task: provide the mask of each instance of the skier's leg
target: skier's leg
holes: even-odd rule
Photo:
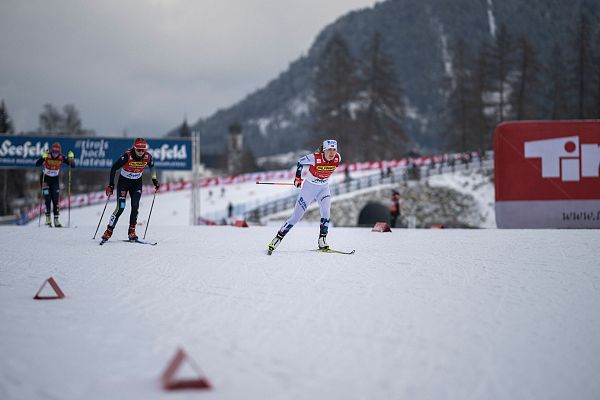
[[[113,230],[117,223],[120,216],[123,212],[125,208],[126,204],[127,190],[127,186],[124,181],[124,179],[120,178],[117,187],[117,204],[115,209],[111,215],[106,230],[102,236],[102,240],[108,240],[112,236]]]
[[[126,201],[128,189],[122,182],[123,179],[119,179],[117,186],[117,204],[115,209],[111,215],[109,222],[109,226],[111,229],[115,227],[117,222],[119,218],[123,212],[126,206]]]
[[[45,206],[45,213],[48,218],[49,218],[51,211],[51,198],[50,189],[47,181],[44,181],[43,188],[42,190],[44,198]]]
[[[131,199],[130,225],[133,224],[133,225],[137,224],[137,219],[142,191],[142,180],[141,179],[131,188],[130,188],[129,192]]]
[[[138,238],[136,234],[135,229],[137,223],[137,219],[139,207],[142,191],[142,180],[143,179],[139,178],[134,186],[130,188],[129,192],[131,199],[131,208],[130,219],[129,223],[128,236],[130,240],[135,240]]]
[[[319,248],[324,249],[330,248],[326,242],[326,238],[328,231],[330,220],[330,212],[331,198],[329,185],[318,194],[317,199],[320,209],[320,231],[319,235],[318,244]]]
[[[50,190],[51,198],[53,205],[53,213],[56,217],[59,213],[59,186],[58,182],[52,182],[51,180],[50,185]]]
[[[269,254],[278,246],[281,241],[293,226],[301,219],[309,205],[314,201],[315,195],[320,188],[315,185],[308,183],[310,182],[305,182],[298,196],[293,213],[287,221],[281,227],[275,237],[268,246]]]
[[[302,218],[308,207],[315,199],[316,195],[320,189],[320,187],[309,182],[305,182],[298,196],[293,213],[290,217],[282,226],[279,231],[279,235],[283,236]]]
[[[62,226],[58,220],[60,208],[59,199],[60,199],[59,186],[59,181],[58,177],[48,180],[51,199],[53,204],[54,226],[58,227]]]

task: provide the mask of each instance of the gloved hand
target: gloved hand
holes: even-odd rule
[[[294,184],[294,185],[296,188],[300,188],[302,185],[303,179],[298,177],[295,177]]]
[[[152,183],[154,184],[156,191],[158,191],[160,186],[160,184],[156,178],[152,178]]]
[[[74,156],[74,153],[71,151],[69,151],[68,154],[68,158],[69,160],[73,160]]]
[[[112,195],[114,187],[113,185],[107,185],[105,190],[106,196],[108,196]]]
[[[45,149],[41,154],[42,159],[45,159],[43,160],[47,159],[48,155],[48,153]]]

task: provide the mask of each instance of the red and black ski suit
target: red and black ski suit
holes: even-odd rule
[[[121,169],[117,187],[117,205],[110,219],[109,226],[114,228],[120,216],[125,209],[127,193],[131,196],[130,226],[136,224],[140,200],[142,192],[142,175],[146,166],[154,169],[154,162],[150,153],[146,152],[139,158],[133,149],[130,149],[114,162],[111,168],[109,185],[114,188],[114,182],[116,171]]]

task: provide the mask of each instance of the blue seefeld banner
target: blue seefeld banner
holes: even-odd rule
[[[132,147],[134,138],[80,137],[53,137],[31,136],[0,136],[0,168],[34,168],[36,160],[40,157],[43,150],[49,150],[53,143],[57,142],[61,144],[62,152],[66,155],[70,150],[74,152],[75,167],[79,169],[109,169],[115,160]],[[166,170],[191,170],[191,141],[186,139],[158,139],[148,139],[149,151],[154,159],[156,168]]]

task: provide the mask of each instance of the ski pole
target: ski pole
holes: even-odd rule
[[[262,184],[277,185],[290,186],[294,186],[294,183],[284,182],[264,182],[256,181],[256,184]]]
[[[150,211],[144,234],[143,239],[145,239],[146,235],[150,220],[153,208],[155,197],[158,190],[157,188],[154,193],[152,202]]]
[[[107,200],[104,207],[102,214],[100,219],[95,233],[92,239],[95,239],[97,233],[105,212],[107,206],[109,201],[112,194],[111,192],[107,198]]]
[[[70,227],[70,215],[71,203],[70,199],[71,193],[71,165],[69,162],[68,179],[68,220],[67,227]]]
[[[43,191],[44,187],[45,174],[43,172],[42,175],[41,191],[40,202],[38,219],[38,227],[42,226],[41,225],[41,218],[42,206],[44,199]]]

